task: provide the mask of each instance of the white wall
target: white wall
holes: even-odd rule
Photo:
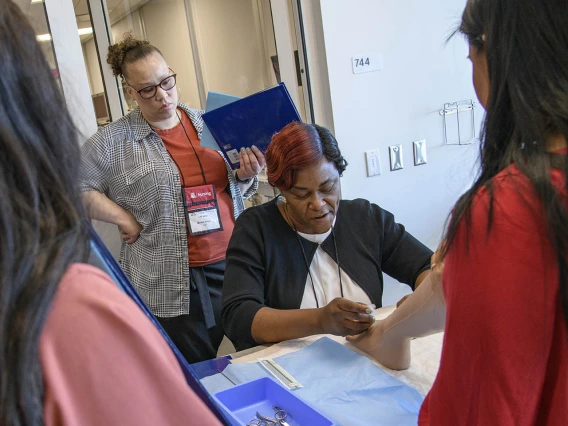
[[[177,74],[177,84],[180,100],[192,107],[197,108],[201,107],[198,90],[192,51],[189,35],[184,0],[155,0],[148,3],[139,10],[144,24],[147,39],[161,51],[169,65]]]
[[[267,60],[263,43],[260,24],[261,17],[255,0],[194,0],[192,3],[197,37],[204,76],[205,89],[243,97],[266,88],[268,83]],[[273,31],[271,26],[266,30]]]
[[[479,145],[461,146],[444,146],[442,119],[438,113],[444,103],[470,98],[476,100],[471,81],[471,69],[467,58],[467,44],[458,36],[445,45],[445,40],[458,23],[466,0],[440,0],[433,2],[418,0],[320,0],[335,133],[349,166],[342,181],[343,197],[349,199],[360,197],[377,203],[394,214],[398,222],[403,223],[412,234],[431,248],[436,249],[447,216],[460,193],[471,183]],[[352,73],[351,56],[377,52],[383,54],[384,70],[356,75]],[[364,151],[380,149],[382,176],[370,178],[366,177]],[[403,144],[404,170],[389,172],[388,145]],[[412,141],[426,139],[428,147],[428,164],[417,167],[413,166]],[[384,299],[385,304],[393,302],[401,295],[390,280]],[[478,108],[478,121],[483,112]]]
[[[123,38],[126,32],[132,31],[135,37],[142,38],[144,37],[141,28],[139,24],[140,20],[139,9],[138,9],[116,22],[112,22],[111,30],[113,42],[116,42]]]

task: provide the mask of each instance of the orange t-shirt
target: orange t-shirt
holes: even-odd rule
[[[179,167],[181,184],[187,187],[204,185],[204,181],[198,161],[192,148],[188,136],[193,145],[201,163],[208,184],[214,184],[216,189],[220,217],[223,230],[211,233],[195,236],[191,236],[187,230],[189,262],[189,267],[198,267],[218,262],[225,259],[228,245],[234,226],[233,204],[231,196],[227,190],[229,182],[226,165],[220,154],[214,150],[200,146],[200,141],[194,127],[186,113],[179,109],[178,110],[183,126],[179,124],[171,129],[164,130],[154,129],[162,140],[167,150]]]

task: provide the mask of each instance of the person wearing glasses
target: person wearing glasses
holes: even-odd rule
[[[129,114],[98,130],[82,147],[82,175],[80,187],[90,218],[118,225],[123,242],[120,254],[120,264],[143,299],[189,362],[197,362],[215,357],[223,335],[220,315],[226,251],[235,220],[244,209],[243,200],[253,195],[258,187],[257,175],[265,165],[264,155],[255,147],[240,153],[241,167],[234,173],[220,152],[199,146],[203,128],[202,111],[190,108],[178,101],[175,72],[169,67],[161,52],[147,41],[139,40],[127,33],[123,40],[109,47],[107,62],[111,65],[114,75],[122,78],[126,91],[139,105]]]

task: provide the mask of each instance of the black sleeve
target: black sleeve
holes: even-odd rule
[[[400,282],[407,284],[414,290],[417,277],[424,271],[430,268],[430,262],[433,252],[409,233],[405,229],[403,225],[396,223],[394,216],[389,212],[373,204],[374,214],[375,218],[382,223],[383,235],[383,248],[381,269],[387,274]]]
[[[258,218],[252,209],[246,211],[237,219],[227,251],[226,266],[223,289],[222,323],[226,334],[238,350],[244,349],[258,345],[251,335],[251,328],[254,317],[258,311],[265,306],[265,290],[264,286],[265,274],[265,268],[264,241]]]

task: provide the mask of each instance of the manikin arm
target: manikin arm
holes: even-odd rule
[[[446,308],[443,295],[441,281],[441,272],[443,268],[443,263],[439,263],[436,269],[431,272],[414,292],[387,318],[377,322],[370,327],[368,331],[357,336],[348,336],[348,340],[358,348],[370,354],[386,367],[396,370],[406,369],[410,366],[411,358],[410,346],[412,337],[423,337],[443,331],[445,322]],[[437,254],[433,254],[432,265],[436,265],[435,258]]]

